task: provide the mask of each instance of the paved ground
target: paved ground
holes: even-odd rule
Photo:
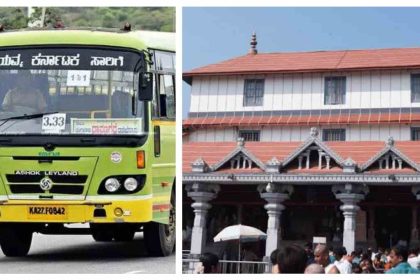
[[[28,256],[24,258],[6,258],[0,250],[0,273],[101,273],[105,274],[112,273],[175,273],[175,254],[168,257],[156,258],[148,257],[145,251],[142,235],[138,233],[133,242],[126,243],[108,242],[95,242],[91,236],[65,235],[46,235],[34,234],[32,246]]]

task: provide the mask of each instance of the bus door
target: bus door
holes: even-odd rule
[[[175,53],[156,50],[152,50],[153,58],[153,63],[152,68],[154,83],[154,95],[152,105],[152,121],[153,143],[153,154],[154,158],[153,165],[153,173],[154,180],[153,184],[154,190],[154,194],[161,192],[167,192],[164,188],[169,189],[172,185],[175,175],[175,85]]]

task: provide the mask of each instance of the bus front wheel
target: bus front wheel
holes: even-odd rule
[[[167,256],[171,254],[174,250],[175,246],[175,200],[173,194],[170,205],[169,221],[168,225],[157,223],[152,222],[144,225],[144,237],[147,250],[151,255],[156,256]]]
[[[23,225],[0,225],[0,245],[3,252],[5,256],[10,257],[21,257],[27,255],[31,246],[33,232],[29,229]]]
[[[109,226],[100,224],[90,224],[91,232],[93,239],[98,242],[109,242],[113,240],[113,233],[109,228]]]

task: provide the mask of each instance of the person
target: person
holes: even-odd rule
[[[359,248],[355,251],[354,252],[354,256],[352,262],[354,264],[355,264],[359,265],[361,260],[362,250],[363,249]],[[353,251],[352,254],[353,256]]]
[[[375,256],[375,258],[373,262],[373,266],[375,270],[380,271],[384,270],[384,263],[382,261],[382,253],[377,253]]]
[[[411,267],[407,262],[408,256],[408,251],[406,247],[405,246],[397,245],[392,248],[389,255],[392,268],[385,273],[390,274],[415,274],[420,273],[420,271],[416,269]]]
[[[185,243],[189,243],[191,240],[192,233],[192,229],[191,222],[189,221],[186,222],[187,224],[185,228],[182,233],[183,241]]]
[[[10,70],[0,70],[0,96],[5,96],[5,94],[18,83],[17,80],[18,82],[17,76],[20,76]]]
[[[351,274],[352,272],[352,266],[348,258],[346,249],[343,247],[338,247],[333,250],[334,256],[336,260],[334,263],[334,264],[340,272],[342,274]]]
[[[280,249],[275,249],[270,255],[270,259],[272,266],[272,272],[273,274],[277,274],[279,272],[278,267],[277,257],[279,250]]]
[[[197,267],[196,273],[203,274],[216,273],[220,272],[218,270],[218,266],[219,260],[218,256],[212,253],[206,252],[208,253],[204,253],[200,256],[199,260],[202,264]]]
[[[304,274],[325,274],[325,272],[324,268],[320,265],[316,263],[313,263],[309,265],[305,268]]]
[[[382,257],[382,259],[381,259],[384,264],[384,272],[385,272],[391,269],[392,267],[390,262],[390,258],[389,253],[390,255],[390,249],[388,248],[386,248]]]
[[[367,252],[366,250],[366,254],[367,254],[369,259],[373,260],[374,255],[373,251],[371,247],[368,247]]]
[[[334,257],[333,250],[333,246],[330,245],[328,248],[329,252],[329,257],[330,263],[334,263],[336,260]]]
[[[305,267],[306,269],[307,256],[303,248],[297,245],[293,244],[294,245],[288,245],[280,249],[278,253],[277,258],[279,273],[304,273]]]
[[[353,261],[356,256],[356,252],[354,251],[352,251],[350,255],[347,255],[347,260],[351,263],[349,264],[353,264]]]
[[[311,242],[307,242],[305,245],[304,249],[307,255],[307,265],[311,265],[310,264],[314,263],[314,256],[313,252],[312,247],[313,246]]]
[[[383,254],[381,260],[384,264],[388,262],[389,249],[385,249]]]
[[[314,258],[316,263],[322,266],[327,274],[335,274],[339,273],[338,269],[337,268],[334,264],[330,262],[329,255],[329,251],[326,245],[320,244],[318,244],[315,249],[314,252]]]
[[[359,264],[353,263],[352,264],[352,274],[361,274],[362,272],[362,270]]]
[[[250,244],[244,244],[243,246],[243,250],[241,256],[242,261],[249,262],[254,262],[258,260],[258,259],[257,255],[253,252],[252,247]],[[253,273],[254,265],[251,263],[245,263],[241,265],[241,273]]]
[[[46,101],[44,96],[38,89],[34,88],[34,80],[30,73],[24,73],[19,76],[19,80],[16,86],[8,91],[5,96],[3,100],[2,106],[3,110],[8,111],[18,111],[22,110],[26,113],[38,113],[45,112],[47,105]]]
[[[371,259],[365,258],[367,259],[363,259],[360,263],[361,273],[367,274],[366,273],[370,274],[376,272],[373,266],[372,261]]]
[[[419,248],[413,248],[409,250],[407,262],[412,266],[410,267],[412,267],[416,269],[420,269],[420,257],[418,257],[420,250]]]

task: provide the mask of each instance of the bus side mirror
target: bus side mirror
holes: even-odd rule
[[[141,72],[139,76],[139,100],[142,101],[152,101],[153,99],[153,73],[147,72]]]

